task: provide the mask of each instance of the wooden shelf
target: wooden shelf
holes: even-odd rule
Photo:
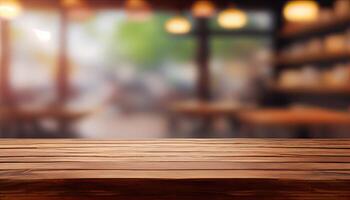
[[[350,22],[350,16],[342,18],[337,19],[324,23],[315,23],[306,25],[302,25],[298,26],[298,25],[288,27],[288,29],[281,32],[280,37],[283,39],[292,39],[304,37],[310,37],[314,36],[325,35],[334,32],[345,30],[349,28]]]
[[[350,85],[344,86],[329,86],[309,87],[290,87],[280,86],[276,85],[271,87],[274,91],[283,93],[294,94],[311,94],[330,95],[350,95]]]
[[[302,44],[306,48],[311,45],[311,40],[315,39],[319,39],[325,49],[318,54],[302,53],[297,56],[288,56],[288,54],[282,54],[286,56],[277,56],[274,61],[275,67],[275,78],[278,78],[282,74],[284,70],[293,69],[298,70],[306,66],[311,66],[316,68],[319,70],[327,70],[332,68],[338,64],[345,64],[350,62],[350,49],[344,49],[343,51],[333,52],[327,51],[325,42],[328,37],[335,34],[346,34],[350,27],[350,13],[346,16],[341,18],[335,16],[327,22],[322,22],[319,20],[313,23],[303,24],[288,24],[281,30],[277,39],[277,51],[289,48],[293,49],[293,45]],[[311,105],[321,105],[327,107],[340,107],[344,108],[348,106],[347,102],[350,97],[350,83],[343,86],[326,86],[322,85],[313,87],[287,87],[274,83],[275,84],[269,88],[276,94],[273,98],[278,99],[280,95],[284,97],[284,102],[292,103],[296,102]],[[294,48],[303,48],[298,46]]]
[[[330,53],[326,53],[317,55],[309,56],[298,57],[290,58],[276,59],[276,64],[279,65],[295,65],[314,64],[318,64],[335,62],[350,61],[350,52],[348,51],[344,51],[346,52]]]
[[[253,125],[276,125],[280,126],[284,125],[291,126],[307,126],[338,125],[350,125],[350,116],[348,112],[342,112],[329,109],[318,108],[293,108],[289,109],[267,108],[257,110],[241,112],[239,116],[241,122]]]

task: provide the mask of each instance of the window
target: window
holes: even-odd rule
[[[59,17],[57,13],[53,11],[25,10],[23,14],[11,22],[11,45],[12,51],[10,80],[17,103],[21,106],[37,107],[46,106],[54,101],[56,97],[55,86],[55,78],[57,63]]]
[[[264,35],[255,34],[257,35],[237,35],[233,36],[229,34],[215,34],[215,31],[221,30],[214,19],[209,23],[213,32],[210,43],[212,56],[211,59],[211,70],[212,76],[211,85],[214,96],[215,99],[224,100],[251,101],[252,104],[257,100],[261,86],[266,82],[270,76],[272,48],[272,36],[268,34]],[[273,15],[267,11],[255,11],[253,12],[248,12],[248,25],[242,30],[265,31],[272,31],[273,27]]]
[[[121,137],[126,136],[133,137],[129,133],[141,132],[158,133],[165,134],[165,118],[162,116],[170,101],[191,98],[195,95],[196,68],[195,57],[196,39],[191,36],[177,37],[166,33],[164,29],[165,21],[172,16],[162,12],[156,12],[149,18],[139,21],[130,19],[124,11],[104,10],[96,13],[83,21],[72,21],[69,26],[69,49],[72,83],[74,94],[70,101],[70,105],[75,108],[80,107],[96,108],[100,112],[83,125],[83,132],[99,132],[124,133]]]
[[[190,37],[182,38],[173,37],[164,32],[163,27],[165,20],[169,18],[168,14],[160,13],[156,13],[150,18],[143,21],[135,21],[129,20],[124,12],[108,11],[100,11],[87,20],[78,22],[72,22],[69,28],[69,42],[73,82],[74,87],[77,92],[75,101],[79,102],[80,105],[85,104],[95,104],[101,101],[105,101],[105,97],[113,94],[102,94],[105,90],[101,89],[109,86],[116,87],[114,91],[123,90],[123,94],[127,96],[129,92],[132,94],[134,89],[139,88],[150,95],[139,93],[144,96],[137,98],[157,104],[162,99],[156,95],[166,95],[156,93],[175,93],[180,96],[189,96],[193,95],[195,66],[193,62],[195,44],[194,39]],[[101,92],[101,94],[96,94],[97,91]]]

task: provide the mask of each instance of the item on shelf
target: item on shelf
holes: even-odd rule
[[[281,75],[279,80],[278,83],[281,87],[287,88],[291,88],[300,86],[301,81],[300,78],[300,72],[296,70],[285,70]]]
[[[348,66],[344,65],[338,65],[332,69],[325,72],[324,71],[323,78],[324,85],[326,85],[332,87],[340,87],[344,86],[349,85],[350,79],[350,70]]]
[[[290,52],[288,53],[290,53],[288,57],[294,58],[296,57],[300,57],[304,55],[305,45],[302,43],[296,43],[298,44],[293,44],[290,48]]]
[[[318,70],[313,66],[306,66],[301,70],[300,75],[300,77],[302,84],[303,87],[315,87],[320,85],[321,81],[321,74],[319,70]]]
[[[346,51],[347,47],[346,40],[347,42],[347,39],[346,34],[335,34],[326,37],[324,43],[325,41],[325,48],[326,52],[331,53],[337,53]]]
[[[294,23],[286,22],[286,23],[281,32],[282,34],[282,36],[289,36],[295,34],[293,33],[298,33],[299,30],[303,30],[307,25],[298,23]]]
[[[305,49],[305,54],[312,55],[318,55],[323,52],[321,52],[323,48],[322,40],[317,38],[318,39],[313,39],[308,42]]]
[[[334,10],[336,17],[340,18],[344,18],[349,17],[350,9],[350,1],[348,0],[337,0],[336,2],[335,0],[334,6]]]
[[[328,23],[334,20],[334,14],[332,10],[333,9],[321,9],[319,13],[319,20],[317,20],[321,23]]]
[[[277,56],[278,60],[283,60],[288,59],[289,55],[290,55],[289,48],[285,48],[283,49],[279,52]]]

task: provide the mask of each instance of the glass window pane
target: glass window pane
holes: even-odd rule
[[[237,100],[252,101],[253,104],[257,99],[259,94],[261,93],[260,88],[266,82],[270,76],[271,66],[271,41],[269,38],[259,37],[226,37],[214,36],[211,41],[212,49],[211,72],[212,70],[212,89],[214,92],[214,96],[216,99],[227,100]]]
[[[193,98],[194,94],[196,69],[195,64],[195,38],[188,36],[172,36],[164,31],[164,22],[173,15],[160,12],[154,13],[151,17],[141,20],[131,20],[124,11],[104,10],[96,13],[83,21],[74,21],[69,24],[69,51],[74,95],[70,102],[71,107],[76,107],[98,108],[99,112],[92,115],[90,120],[83,125],[84,135],[88,132],[101,132],[124,133],[120,137],[133,137],[139,131],[134,129],[144,129],[143,133],[164,134],[165,118],[161,116],[168,103],[177,99]],[[100,129],[92,129],[100,125]],[[147,137],[147,135],[140,136]]]
[[[35,10],[25,10],[23,14],[11,22],[11,40],[12,44],[11,71],[11,82],[18,105],[34,107],[44,106],[51,103],[55,100],[55,77],[57,61],[59,19],[58,13],[55,12]]]

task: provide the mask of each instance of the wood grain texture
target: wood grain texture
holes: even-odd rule
[[[131,199],[264,199],[350,199],[350,140],[283,140],[279,139],[267,140],[238,139],[234,140],[189,140],[182,140],[113,141],[69,140],[0,140],[0,200],[26,199]]]
[[[350,113],[331,110],[318,108],[301,108],[297,109],[263,109],[251,111],[245,111],[239,113],[239,119],[244,123],[256,125],[350,125]]]

